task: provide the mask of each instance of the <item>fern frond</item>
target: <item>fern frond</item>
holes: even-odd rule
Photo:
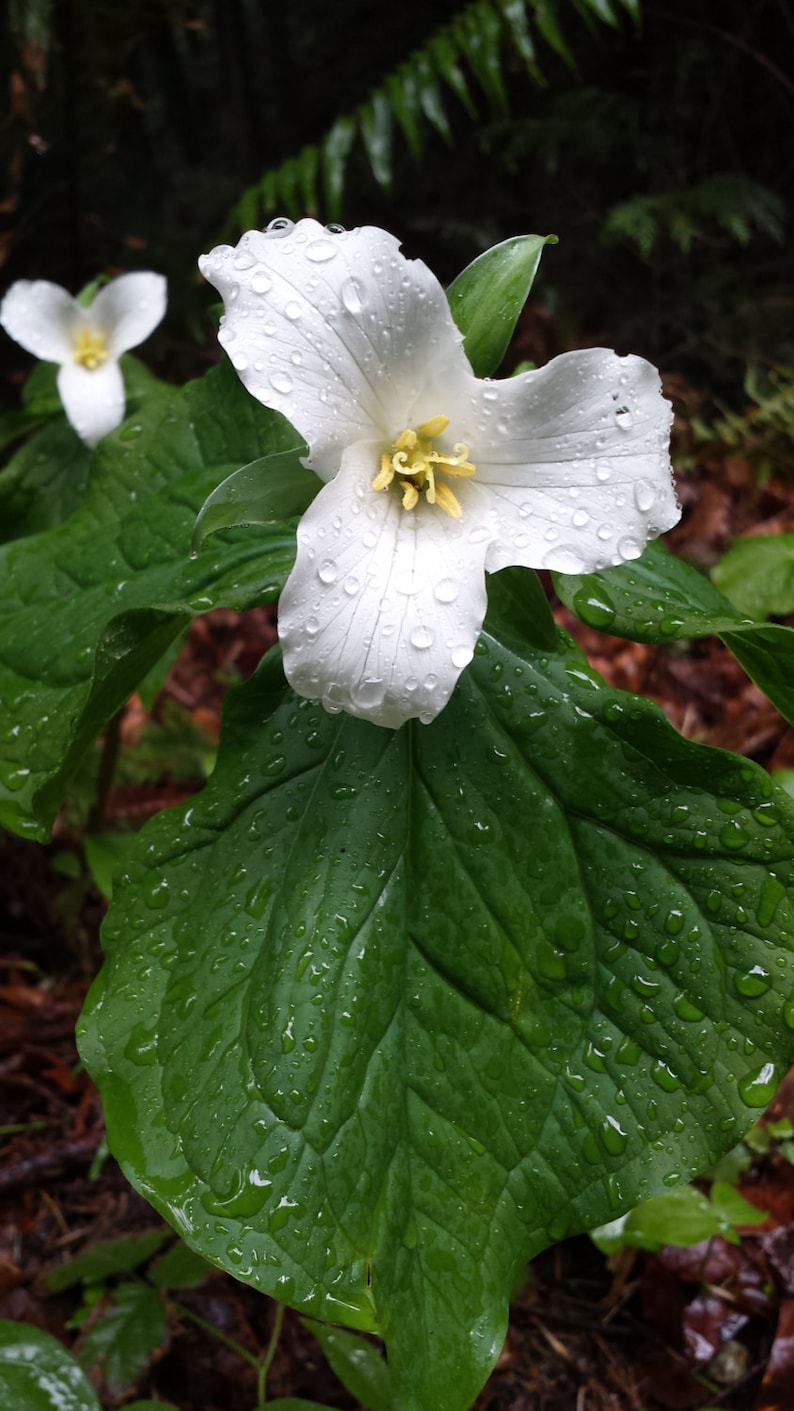
[[[648,257],[660,239],[666,236],[684,253],[688,252],[694,241],[720,230],[739,245],[747,245],[757,230],[780,242],[784,235],[786,208],[781,199],[767,187],[741,175],[715,175],[688,189],[651,196],[637,196],[612,208],[604,227],[604,236],[609,240],[626,240],[636,245],[642,255]]]
[[[285,213],[296,217],[306,212],[338,220],[342,204],[347,161],[357,140],[363,149],[376,183],[387,189],[391,184],[396,133],[400,131],[414,160],[420,160],[431,132],[451,142],[452,130],[444,103],[444,93],[450,91],[472,121],[477,121],[476,89],[497,114],[507,113],[508,101],[505,73],[508,56],[519,56],[533,83],[545,82],[536,55],[535,32],[569,65],[574,63],[558,18],[564,0],[474,0],[401,63],[353,113],[340,117],[321,141],[268,173],[244,193],[230,217],[230,229],[262,224],[274,214]],[[640,0],[567,0],[576,13],[589,22],[616,26],[623,11],[636,23]]]

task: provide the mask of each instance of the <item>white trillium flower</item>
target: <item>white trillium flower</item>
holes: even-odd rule
[[[415,716],[427,724],[441,711],[472,656],[486,610],[485,574],[513,564],[579,574],[639,557],[647,540],[670,528],[679,518],[667,448],[672,415],[655,368],[639,358],[597,348],[560,355],[544,368],[498,382],[474,377],[441,285],[422,262],[402,257],[397,239],[376,227],[336,232],[307,219],[246,233],[235,248],[221,245],[198,261],[203,274],[222,294],[226,311],[218,336],[249,392],[288,419],[309,444],[307,463],[325,483],[297,526],[297,558],[279,603],[279,631],[287,678],[297,693],[394,729]]]
[[[135,272],[120,276],[103,287],[88,307],[82,307],[64,288],[45,280],[19,280],[10,287],[0,305],[0,324],[13,340],[40,359],[60,364],[57,383],[66,416],[82,440],[91,447],[121,423],[125,409],[124,383],[118,360],[122,354],[146,339],[163,318],[166,306],[166,282],[163,276],[150,272]]]

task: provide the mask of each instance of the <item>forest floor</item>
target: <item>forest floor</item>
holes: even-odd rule
[[[669,1246],[652,1255],[625,1248],[607,1260],[586,1236],[564,1242],[534,1261],[513,1305],[510,1329],[499,1363],[477,1403],[478,1411],[786,1411],[794,1407],[794,1168],[784,1143],[772,1142],[740,1177],[740,1192],[768,1216],[733,1244],[720,1237],[688,1249]],[[47,849],[7,838],[0,842],[0,1066],[6,1101],[0,1134],[0,1317],[23,1320],[47,1330],[79,1354],[102,1310],[102,1286],[93,1305],[80,1282],[53,1290],[47,1276],[100,1243],[161,1228],[159,1220],[104,1151],[102,1114],[97,1092],[78,1062],[73,1030],[88,984],[100,965],[99,926],[106,905],[80,861],[77,831],[67,808]],[[225,687],[248,676],[275,636],[275,610],[260,609],[243,617],[221,610],[196,621],[181,654],[148,707],[136,695],[121,719],[119,771],[104,810],[109,823],[128,829],[199,788],[218,735]],[[159,1398],[183,1411],[250,1411],[257,1399],[255,1367],[232,1344],[256,1358],[270,1343],[276,1305],[226,1275],[212,1271],[164,1294],[167,1322],[160,1342],[110,1384],[102,1356],[91,1374],[105,1407],[123,1406],[137,1397]],[[559,606],[555,614],[610,684],[655,698],[679,732],[692,739],[743,753],[771,770],[794,769],[794,734],[716,638],[649,648],[584,628]],[[794,531],[794,481],[760,475],[746,458],[711,444],[695,448],[688,420],[692,394],[673,385],[679,413],[676,445],[688,468],[678,479],[685,517],[667,541],[676,552],[707,569],[739,533]],[[329,1368],[319,1344],[297,1315],[287,1312],[270,1366],[267,1397],[298,1397],[344,1409],[358,1404]],[[794,1119],[794,1081],[789,1074],[765,1120]]]

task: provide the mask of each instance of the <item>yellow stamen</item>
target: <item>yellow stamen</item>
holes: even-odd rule
[[[73,357],[75,362],[89,370],[93,371],[108,359],[109,355],[106,336],[101,332],[96,332],[88,327],[83,327],[78,334],[74,346]]]
[[[403,509],[410,511],[415,508],[423,491],[428,503],[436,505],[453,518],[460,518],[462,513],[460,502],[439,474],[469,478],[475,474],[475,465],[468,460],[468,448],[461,443],[456,444],[451,455],[434,449],[432,442],[450,426],[449,418],[440,414],[413,428],[405,428],[394,441],[390,450],[384,451],[381,458],[380,470],[372,482],[372,488],[377,491],[387,490],[397,476]]]

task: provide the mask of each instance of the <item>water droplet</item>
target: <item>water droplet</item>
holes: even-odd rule
[[[290,300],[286,305],[284,310],[285,316],[293,322],[301,318],[302,310],[302,306],[295,300]]]
[[[277,372],[270,377],[270,382],[274,390],[284,395],[289,394],[292,389],[292,379],[288,374],[281,372]]]
[[[413,596],[423,588],[426,582],[425,575],[413,568],[400,571],[396,576],[393,585],[396,591],[407,596]]]
[[[255,273],[251,278],[251,287],[253,292],[259,294],[267,293],[272,287],[272,280],[261,270]]]
[[[288,218],[284,217],[277,217],[270,221],[265,230],[266,235],[282,238],[290,234],[294,229],[294,222]]]
[[[362,285],[354,278],[349,278],[343,285],[341,291],[341,298],[344,308],[351,314],[355,315],[361,312],[365,302]]]
[[[237,371],[244,371],[248,365],[248,360],[246,355],[242,351],[237,351],[232,355],[231,360],[233,365]]]
[[[336,581],[338,574],[338,569],[336,563],[331,560],[325,560],[320,565],[318,569],[318,576],[321,582],[327,585],[331,585]]]
[[[243,247],[237,249],[232,262],[235,268],[239,270],[246,270],[256,263],[255,257],[249,248]]]
[[[622,430],[629,430],[633,422],[633,414],[629,407],[623,406],[615,410],[614,417],[617,426]]]
[[[618,540],[617,551],[623,560],[628,561],[636,559],[642,555],[643,549],[643,545],[636,540],[628,536]]]
[[[459,670],[463,670],[469,664],[473,657],[473,650],[469,647],[463,645],[452,650],[451,660],[454,667]]]
[[[325,262],[335,257],[337,253],[337,248],[333,242],[326,239],[321,238],[313,241],[306,247],[306,258],[316,263]]]
[[[575,511],[572,517],[572,523],[575,527],[580,528],[584,527],[589,522],[590,516],[586,510],[580,508]]]
[[[637,509],[643,514],[648,512],[652,507],[655,502],[656,497],[656,493],[653,485],[646,481],[641,480],[635,485],[634,492],[634,498]]]
[[[766,1062],[760,1068],[753,1070],[740,1079],[738,1083],[739,1094],[747,1106],[757,1108],[766,1107],[771,1101],[778,1085],[778,1077],[775,1063]]]
[[[430,647],[434,640],[434,634],[428,627],[420,625],[413,630],[410,635],[410,641],[413,646],[419,649],[426,649]]]
[[[752,998],[757,997],[767,992],[772,984],[772,979],[769,973],[760,965],[756,964],[746,972],[734,976],[734,985],[738,993],[745,997]]]
[[[443,578],[434,586],[434,595],[439,602],[447,604],[454,602],[458,595],[459,590],[456,582],[449,578]]]
[[[360,587],[360,582],[355,576],[351,575],[346,578],[343,584],[343,589],[346,595],[351,597],[356,595],[359,591]]]

